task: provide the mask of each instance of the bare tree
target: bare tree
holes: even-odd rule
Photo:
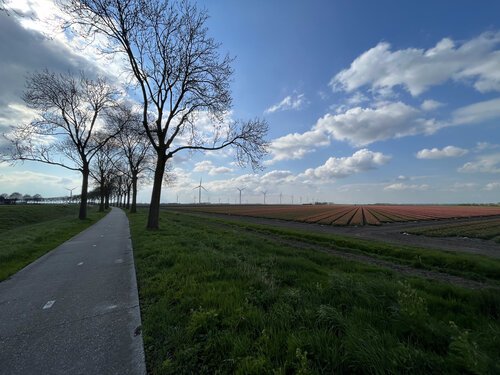
[[[115,135],[111,134],[103,138],[96,137],[96,133],[100,125],[98,120],[108,108],[113,106],[116,93],[102,78],[91,80],[82,73],[77,77],[70,74],[56,74],[47,70],[29,75],[27,82],[27,87],[23,98],[27,105],[38,113],[39,117],[28,124],[18,127],[10,134],[6,136],[11,143],[11,161],[35,161],[63,167],[70,170],[79,171],[82,175],[82,182],[79,218],[85,220],[87,213],[88,182],[91,162],[96,153]]]
[[[116,174],[115,161],[119,151],[119,144],[113,138],[107,142],[96,152],[90,167],[90,174],[97,184],[98,185],[100,202],[99,205],[99,211],[103,212],[105,208],[106,188],[110,185],[112,180]],[[97,136],[102,142],[108,135],[104,133],[101,133]]]
[[[242,165],[249,163],[255,168],[260,167],[260,161],[266,151],[267,122],[260,120],[224,122],[231,107],[230,79],[232,74],[231,57],[219,55],[219,44],[208,36],[206,26],[207,14],[186,1],[171,3],[167,0],[59,0],[60,7],[72,18],[67,27],[73,26],[92,40],[98,34],[106,36],[110,43],[101,47],[104,53],[118,53],[126,57],[131,75],[134,79],[142,100],[142,125],[156,155],[153,186],[147,228],[157,229],[159,224],[159,214],[162,183],[167,163],[174,155],[183,150],[218,150],[228,147],[234,147],[238,162]],[[209,116],[213,124],[209,135],[197,121],[199,116]]]
[[[121,106],[119,110],[115,111],[112,120],[115,126],[121,127],[121,131],[116,136],[121,148],[121,153],[127,162],[127,168],[125,172],[129,174],[130,179],[128,189],[132,191],[132,202],[127,204],[127,208],[130,208],[130,213],[136,213],[137,209],[137,201],[138,183],[139,175],[149,167],[151,160],[151,156],[152,147],[146,135],[141,122],[141,116],[133,111],[130,107]],[[127,194],[127,200],[130,201],[130,194]]]

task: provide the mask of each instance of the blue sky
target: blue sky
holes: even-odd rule
[[[498,19],[500,4],[493,1],[468,2],[332,1],[199,1],[210,13],[208,24],[210,34],[222,44],[221,51],[235,57],[234,67],[232,119],[265,117],[269,124],[270,153],[265,162],[266,169],[259,173],[234,166],[230,153],[183,155],[173,161],[178,183],[163,190],[163,201],[192,202],[196,194],[192,189],[202,177],[208,192],[203,200],[233,202],[237,196],[236,187],[246,187],[243,201],[263,202],[262,191],[268,191],[267,202],[277,202],[282,192],[284,201],[304,202],[314,200],[348,203],[370,203],[381,202],[406,203],[500,202],[500,27]],[[78,184],[78,176],[59,169],[26,164],[14,167],[0,167],[0,190],[16,190],[33,194],[43,187],[43,195],[60,195],[67,184]],[[29,115],[16,107],[15,90],[0,97],[0,104],[10,103],[10,110],[0,114],[0,127]],[[54,41],[65,47],[49,46],[46,58],[39,62],[64,66],[64,49],[75,47],[59,35]],[[34,11],[49,9],[47,0],[31,2]],[[31,38],[41,28],[26,21],[22,27],[30,31]],[[150,188],[146,183],[141,189],[140,200],[148,201]],[[52,181],[34,185],[28,182],[38,179]],[[28,53],[19,46],[19,60]],[[75,55],[84,59],[79,51],[71,50]],[[42,20],[51,12],[44,10]],[[34,63],[24,69],[38,68]]]

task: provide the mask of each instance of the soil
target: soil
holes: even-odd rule
[[[500,244],[490,240],[486,240],[462,237],[432,237],[420,235],[407,234],[413,228],[420,228],[440,225],[475,222],[490,220],[495,217],[485,217],[458,219],[452,219],[398,223],[388,223],[378,226],[334,226],[274,219],[210,213],[188,212],[191,214],[202,215],[240,222],[244,222],[262,225],[268,225],[290,229],[304,230],[313,233],[331,234],[347,236],[367,240],[375,240],[380,242],[440,250],[455,252],[461,252],[482,255],[500,259]],[[182,213],[187,213],[183,209]]]
[[[470,289],[484,289],[488,288],[499,289],[498,285],[494,285],[487,283],[469,279],[447,273],[431,270],[426,270],[392,262],[367,255],[354,253],[350,251],[339,248],[334,248],[297,240],[282,237],[278,234],[264,233],[248,228],[244,231],[250,232],[254,235],[263,239],[284,245],[301,249],[308,249],[325,252],[346,260],[354,261],[387,269],[409,277],[419,277],[440,282],[448,283],[457,286]],[[229,225],[219,222],[210,222],[209,226],[226,227]],[[200,214],[191,212],[187,214],[198,216]],[[239,218],[232,215],[231,219]],[[205,215],[204,212],[201,216]]]

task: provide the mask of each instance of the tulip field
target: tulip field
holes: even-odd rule
[[[183,210],[203,212],[279,219],[321,224],[326,225],[352,226],[375,225],[380,225],[384,223],[448,219],[459,218],[483,217],[500,215],[500,206],[494,206],[411,205],[199,205],[183,206]]]

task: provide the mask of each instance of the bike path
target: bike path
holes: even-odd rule
[[[113,208],[111,212],[97,223],[42,257],[0,284],[0,374],[146,374],[142,341],[140,313],[133,254],[127,217],[121,209]]]

